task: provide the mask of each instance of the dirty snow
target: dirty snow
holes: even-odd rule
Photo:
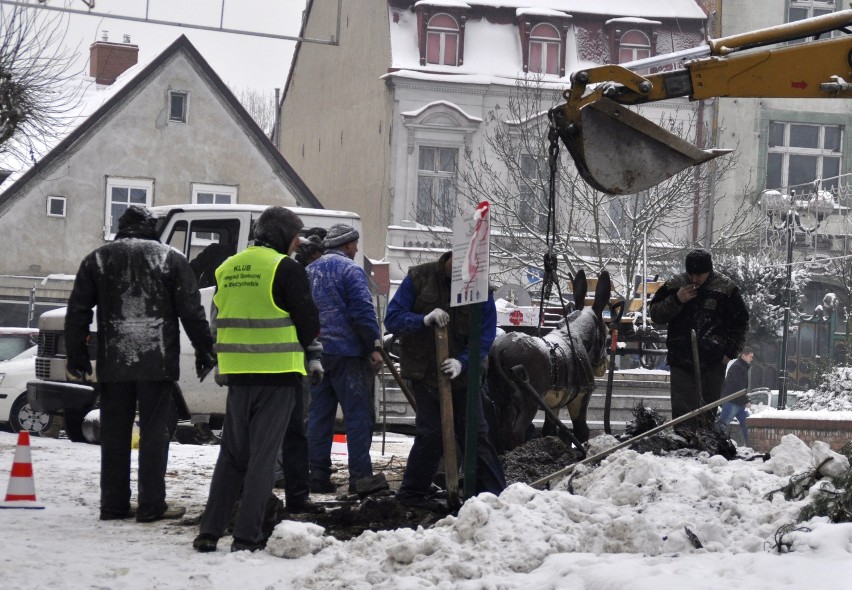
[[[552,491],[539,491],[519,482],[497,496],[486,494],[469,500],[456,517],[447,517],[428,529],[369,532],[345,543],[322,535],[316,524],[284,522],[278,526],[265,553],[228,553],[230,538],[223,538],[216,554],[197,554],[191,547],[219,448],[172,444],[167,484],[170,499],[189,507],[183,521],[140,524],[130,521],[98,522],[99,447],[62,440],[33,438],[31,445],[37,495],[45,510],[0,510],[2,588],[19,587],[21,580],[47,588],[86,589],[375,588],[400,589],[426,588],[495,589],[532,588],[664,590],[736,587],[763,590],[804,587],[843,588],[852,574],[852,524],[830,524],[818,518],[784,540],[792,541],[792,552],[781,555],[772,549],[778,527],[793,522],[804,502],[786,502],[781,493],[768,500],[765,495],[787,483],[791,474],[811,469],[815,459],[810,449],[795,436],[787,436],[766,462],[726,461],[720,457],[680,458],[617,451],[595,469],[581,468],[571,481],[575,494],[568,493],[565,479]],[[0,485],[7,483],[17,437],[0,432]],[[390,458],[381,455],[375,442],[374,464]],[[406,437],[397,437],[403,442],[396,454],[406,455]],[[696,549],[690,534],[704,547]],[[342,465],[346,456],[334,457]]]

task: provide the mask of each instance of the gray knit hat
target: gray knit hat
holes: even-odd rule
[[[360,237],[359,232],[354,228],[345,224],[335,224],[330,227],[323,241],[324,248],[334,248],[351,242],[359,239]]]

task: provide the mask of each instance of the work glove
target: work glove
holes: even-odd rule
[[[196,373],[199,380],[203,382],[207,375],[213,370],[217,363],[216,357],[210,353],[198,353],[196,356]]]
[[[324,369],[320,360],[318,359],[313,359],[308,362],[307,369],[308,373],[310,377],[310,382],[312,385],[316,385],[320,383],[324,376]]]
[[[423,318],[424,325],[429,326],[434,324],[440,327],[445,327],[449,322],[450,316],[444,309],[436,308]]]
[[[442,362],[440,367],[442,372],[446,375],[452,380],[456,378],[461,374],[462,370],[462,363],[458,360],[453,358],[449,358]]]
[[[66,360],[66,371],[73,377],[80,380],[85,380],[87,376],[91,374],[93,370],[91,363],[88,358],[74,359],[70,358]]]

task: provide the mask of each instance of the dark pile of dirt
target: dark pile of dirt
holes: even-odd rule
[[[582,455],[574,449],[566,445],[559,438],[552,436],[534,438],[523,445],[503,454],[500,458],[508,484],[519,482],[530,483],[559,470],[582,459]]]
[[[388,492],[388,495],[375,494],[361,500],[355,498],[338,501],[330,501],[325,504],[326,512],[319,514],[299,514],[291,515],[285,512],[280,517],[291,520],[314,523],[324,528],[327,534],[341,540],[347,540],[358,536],[366,530],[376,531],[409,528],[415,529],[419,526],[428,527],[446,515],[425,510],[409,508],[397,502]]]

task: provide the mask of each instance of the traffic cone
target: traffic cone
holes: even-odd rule
[[[36,500],[30,449],[29,432],[20,430],[5,500],[0,504],[0,508],[11,508],[44,509],[43,505],[39,504]]]
[[[333,436],[333,440],[331,452],[332,455],[347,455],[348,451],[346,435],[344,434],[336,434]]]

